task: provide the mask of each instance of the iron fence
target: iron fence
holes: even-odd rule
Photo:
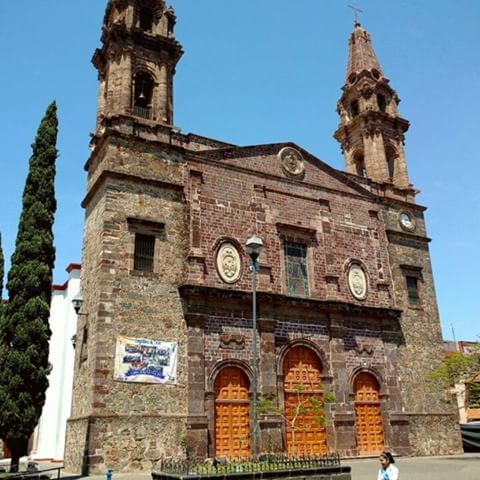
[[[338,454],[319,456],[302,456],[290,457],[266,454],[255,458],[231,460],[221,459],[209,459],[204,461],[196,460],[182,460],[166,459],[161,461],[159,471],[162,473],[173,475],[206,475],[240,473],[249,473],[275,471],[284,471],[312,469],[335,467],[341,466],[340,456]]]

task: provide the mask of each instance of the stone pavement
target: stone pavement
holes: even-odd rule
[[[396,459],[396,464],[400,470],[400,480],[480,480],[480,453],[472,453],[459,456],[431,457],[402,457]],[[352,480],[376,480],[379,466],[377,458],[369,458],[367,459],[356,459],[344,460],[343,464],[352,466]],[[152,479],[149,472],[142,473],[122,474],[114,472],[112,480],[143,480]],[[106,479],[104,475],[85,477],[64,473],[61,478],[73,480],[79,479],[100,480]],[[46,468],[59,465],[42,464],[41,469]]]

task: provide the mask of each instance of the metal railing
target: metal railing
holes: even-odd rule
[[[304,456],[290,457],[266,454],[260,455],[256,458],[233,460],[215,459],[203,462],[200,460],[180,460],[168,459],[161,461],[157,472],[174,475],[207,475],[218,474],[259,472],[276,471],[286,471],[319,468],[325,468],[341,466],[340,457],[338,454],[319,456]]]
[[[56,476],[57,480],[61,478],[61,470],[65,467],[61,466],[62,467],[56,467],[42,470],[32,471],[27,470],[27,471],[15,473],[7,474],[3,477],[6,480],[24,480],[29,479],[33,480],[45,477],[48,472],[52,472],[56,471],[57,472]],[[49,478],[55,478],[50,476],[49,476]]]
[[[133,112],[135,116],[147,119],[151,119],[151,115],[152,109],[149,107],[143,107],[136,105],[134,105],[134,107]]]

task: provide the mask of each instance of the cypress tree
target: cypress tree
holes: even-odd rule
[[[27,454],[28,441],[38,422],[44,403],[50,369],[48,360],[51,331],[48,323],[51,297],[52,277],[55,255],[52,230],[56,208],[56,202],[54,193],[55,163],[57,156],[56,144],[58,125],[56,105],[54,101],[48,108],[38,130],[29,164],[29,170],[23,194],[23,208],[21,213],[15,247],[7,282],[9,299],[0,322],[0,437],[5,441],[11,453],[11,471],[17,471],[20,457]]]
[[[2,246],[1,237],[1,232],[0,235],[0,318],[2,314],[3,304],[3,290],[4,270],[4,259]]]

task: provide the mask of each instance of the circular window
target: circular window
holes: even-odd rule
[[[351,85],[355,84],[355,83],[357,80],[357,75],[354,73],[353,73],[349,76],[348,80]]]
[[[381,76],[379,71],[375,69],[374,68],[371,72],[372,76],[375,80],[379,80]]]
[[[348,284],[351,292],[354,297],[360,300],[364,299],[367,294],[367,278],[365,273],[363,269],[359,263],[352,263],[349,268],[348,273]]]
[[[242,266],[240,254],[236,246],[230,242],[224,242],[217,251],[216,264],[217,270],[219,275],[224,282],[231,284],[236,282],[240,279],[242,272]]]

